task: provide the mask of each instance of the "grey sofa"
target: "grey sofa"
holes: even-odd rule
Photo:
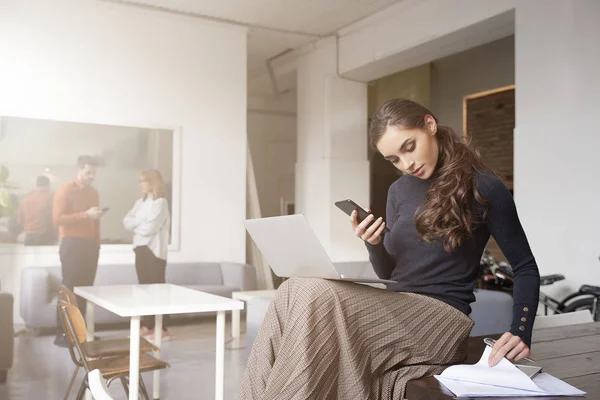
[[[13,360],[14,338],[13,311],[13,305],[14,301],[12,294],[0,291],[0,383],[4,383],[6,380],[8,371],[12,366]]]
[[[512,313],[513,299],[509,294],[502,292],[479,289],[475,290],[476,301],[471,304],[472,312],[470,316],[475,323],[470,336],[479,336],[506,332],[510,329],[512,318]],[[247,302],[247,322],[246,327],[247,347],[248,355],[273,297],[257,297]],[[373,278],[377,277],[370,263],[371,262],[351,262],[347,263],[335,263],[337,271],[350,276],[369,277]],[[385,285],[373,284],[375,287],[385,288]]]
[[[242,264],[226,262],[215,263],[200,262],[196,263],[169,263],[167,267],[166,282],[221,296],[230,297],[233,291],[245,291],[257,289],[256,276],[254,267]],[[58,291],[61,284],[61,269],[58,265],[50,267],[27,267],[22,271],[21,280],[21,292],[20,315],[28,328],[39,333],[40,329],[48,328],[53,329],[56,325],[56,306]],[[99,265],[94,285],[138,284],[134,265]],[[103,324],[126,323],[127,320],[97,306],[95,312],[95,323],[99,325]],[[191,314],[172,315],[172,319],[189,318]]]

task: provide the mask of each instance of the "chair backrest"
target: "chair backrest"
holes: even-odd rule
[[[78,352],[76,347],[74,343],[73,336],[69,327],[69,323],[67,321],[66,311],[63,310],[65,306],[75,304],[73,305],[77,305],[76,299],[74,294],[67,287],[62,286],[60,290],[57,305],[57,311],[61,321],[63,327],[63,331],[68,342],[68,347],[71,358],[74,363],[79,366],[83,365],[82,356],[78,357],[77,356],[76,352]],[[73,304],[73,300],[75,301]]]
[[[113,400],[113,398],[110,394],[107,384],[101,373],[98,369],[90,371],[87,375],[88,383],[92,396],[94,400]]]
[[[59,293],[59,302],[63,302],[64,303],[77,305],[77,300],[75,294],[69,289],[65,286],[61,286]]]
[[[87,329],[82,315],[77,305],[69,304],[62,304],[59,308],[60,314],[65,330],[65,335],[67,339],[72,359],[78,365],[83,366],[85,370],[89,372],[86,355],[82,348],[81,344],[87,340]],[[75,350],[79,354],[79,358],[75,354]]]
[[[69,342],[75,344],[74,339],[79,343],[84,343],[87,339],[87,330],[84,319],[79,309],[76,304],[65,304],[61,307],[65,310],[67,319],[67,328],[65,332]]]
[[[586,310],[580,310],[582,311],[577,311],[560,314],[551,315],[545,316],[537,316],[534,322],[533,329],[540,329],[559,326],[571,325],[585,323],[590,323],[594,322],[590,311]]]

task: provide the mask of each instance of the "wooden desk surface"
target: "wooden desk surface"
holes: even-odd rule
[[[543,367],[544,371],[588,393],[586,399],[591,400],[600,399],[600,322],[582,324],[534,330],[532,340],[532,354],[531,358],[535,360],[535,364]],[[429,377],[408,382],[406,396],[407,400],[444,400],[455,399],[454,395],[433,377]],[[474,337],[469,339],[469,349],[466,363],[473,364],[479,360],[484,349],[483,337]],[[511,400],[532,400],[536,399],[557,400],[580,400],[585,397],[510,397]],[[485,400],[479,397],[469,399],[478,400]],[[490,337],[499,337],[499,335],[490,335]]]

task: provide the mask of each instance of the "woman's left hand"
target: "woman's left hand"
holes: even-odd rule
[[[518,361],[530,356],[531,352],[529,348],[520,337],[514,335],[509,332],[505,332],[495,343],[492,349],[488,362],[490,367],[497,365],[503,356],[512,361]]]

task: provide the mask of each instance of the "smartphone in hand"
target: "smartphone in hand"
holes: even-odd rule
[[[335,203],[336,206],[343,211],[349,216],[350,216],[355,209],[357,212],[357,220],[360,224],[366,217],[371,214],[365,210],[350,199],[345,199],[347,200],[342,200]],[[382,231],[387,233],[389,230],[387,226]],[[377,219],[375,217],[374,221]]]

